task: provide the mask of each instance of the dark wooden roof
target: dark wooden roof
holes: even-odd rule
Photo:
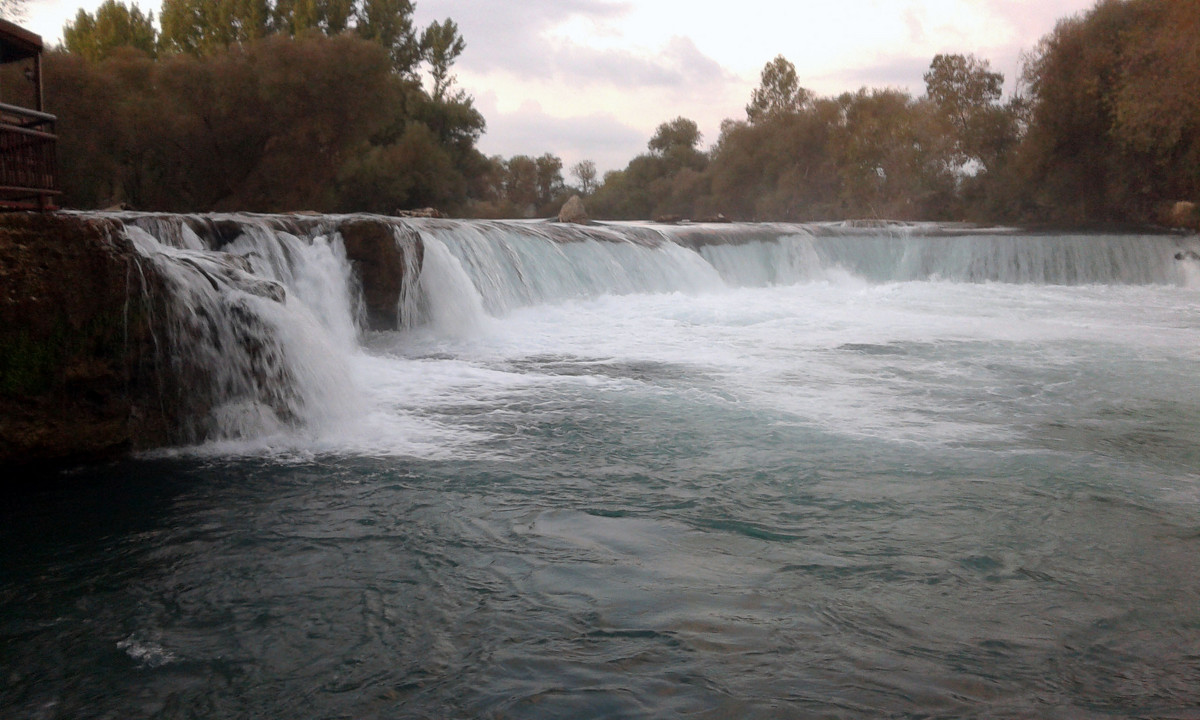
[[[5,20],[0,20],[0,63],[8,63],[36,56],[42,52],[43,44],[40,36]]]

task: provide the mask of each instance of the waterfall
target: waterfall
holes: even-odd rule
[[[1121,235],[1036,235],[932,225],[657,225],[626,223],[580,226],[524,221],[461,221],[365,216],[174,215],[118,213],[134,246],[170,280],[170,317],[163,324],[159,365],[177,379],[191,414],[179,435],[186,442],[255,437],[337,424],[362,413],[364,393],[347,369],[364,350],[363,337],[377,330],[425,328],[447,336],[470,337],[487,318],[502,317],[522,307],[619,294],[720,292],[737,287],[815,283],[981,282],[1071,285],[1136,284],[1195,285],[1200,275],[1200,245],[1193,237]]]
[[[783,285],[818,281],[884,283],[922,281],[1070,285],[1101,284],[1145,284],[1192,285],[1197,274],[1196,240],[1164,235],[1031,235],[1002,230],[984,231],[935,225],[888,225],[863,227],[846,224],[665,225],[617,224],[578,227],[526,222],[437,221],[418,226],[427,246],[439,248],[428,256],[420,288],[426,304],[441,308],[426,311],[425,319],[459,329],[472,313],[502,315],[518,307],[610,294],[713,291],[731,287]]]
[[[263,237],[227,248],[234,252],[216,252],[176,247],[162,243],[137,225],[125,229],[136,247],[168,280],[168,316],[159,323],[165,335],[158,360],[163,375],[172,379],[181,397],[162,398],[170,406],[187,408],[178,435],[184,441],[243,438],[281,433],[291,429],[333,422],[354,412],[356,392],[345,369],[344,358],[353,340],[353,326],[347,314],[346,272],[335,278],[328,269],[345,266],[344,253],[339,262],[336,245],[316,239],[308,246],[284,235],[267,244]],[[291,262],[279,263],[291,251]]]

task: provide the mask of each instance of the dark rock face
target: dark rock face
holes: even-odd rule
[[[288,290],[276,281],[253,274],[247,258],[220,251],[245,231],[236,219],[187,216],[181,219],[209,244],[211,252],[143,255],[126,232],[126,218],[55,214],[0,213],[0,467],[55,466],[117,457],[135,451],[210,438],[215,412],[242,399],[270,409],[283,424],[300,421],[291,414],[295,384],[284,359],[286,351],[261,314],[257,299],[285,304]],[[362,290],[368,326],[373,329],[397,329],[401,300],[415,288],[424,254],[420,234],[407,224],[363,216],[332,223],[326,217],[304,221],[307,230],[339,231]]]
[[[61,215],[9,214],[0,216],[0,452],[0,465],[16,465],[93,460],[169,443],[177,409],[162,401],[162,389],[170,385],[156,372],[155,318],[162,316],[163,280],[151,263],[146,263],[126,240],[117,221]]]
[[[410,288],[405,285],[416,281],[416,272],[410,274],[409,269],[419,269],[423,260],[423,244],[418,233],[407,226],[398,226],[374,220],[360,219],[345,222],[338,228],[345,246],[347,257],[353,265],[361,284],[368,328],[375,330],[395,330],[398,326],[398,307],[403,293]]]

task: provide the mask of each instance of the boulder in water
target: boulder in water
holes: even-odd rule
[[[590,220],[582,200],[578,195],[573,195],[562,207],[558,215],[558,222],[563,223],[588,224]]]
[[[1195,203],[1187,201],[1181,201],[1174,204],[1169,215],[1169,224],[1173,227],[1200,230],[1200,213]]]

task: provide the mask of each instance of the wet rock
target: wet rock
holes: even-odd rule
[[[236,241],[243,233],[243,227],[237,222],[230,219],[218,219],[194,216],[190,216],[185,219],[186,223],[206,245],[210,249],[219,250]]]
[[[65,215],[13,213],[0,216],[0,376],[0,464],[15,466],[94,460],[169,443],[180,409],[162,392],[176,385],[161,374],[155,347],[165,297],[163,277],[125,239],[118,221]]]
[[[361,219],[342,223],[339,228],[347,254],[361,283],[368,327],[374,330],[396,330],[399,324],[399,304],[403,293],[416,282],[419,269],[423,260],[423,245],[418,234],[410,228],[397,226],[377,220]]]
[[[1200,213],[1195,203],[1187,201],[1180,201],[1173,205],[1169,214],[1168,222],[1171,227],[1193,229],[1200,229]]]
[[[426,208],[404,210],[396,210],[393,216],[404,218],[434,218],[439,219],[447,216],[436,208],[428,207]]]

